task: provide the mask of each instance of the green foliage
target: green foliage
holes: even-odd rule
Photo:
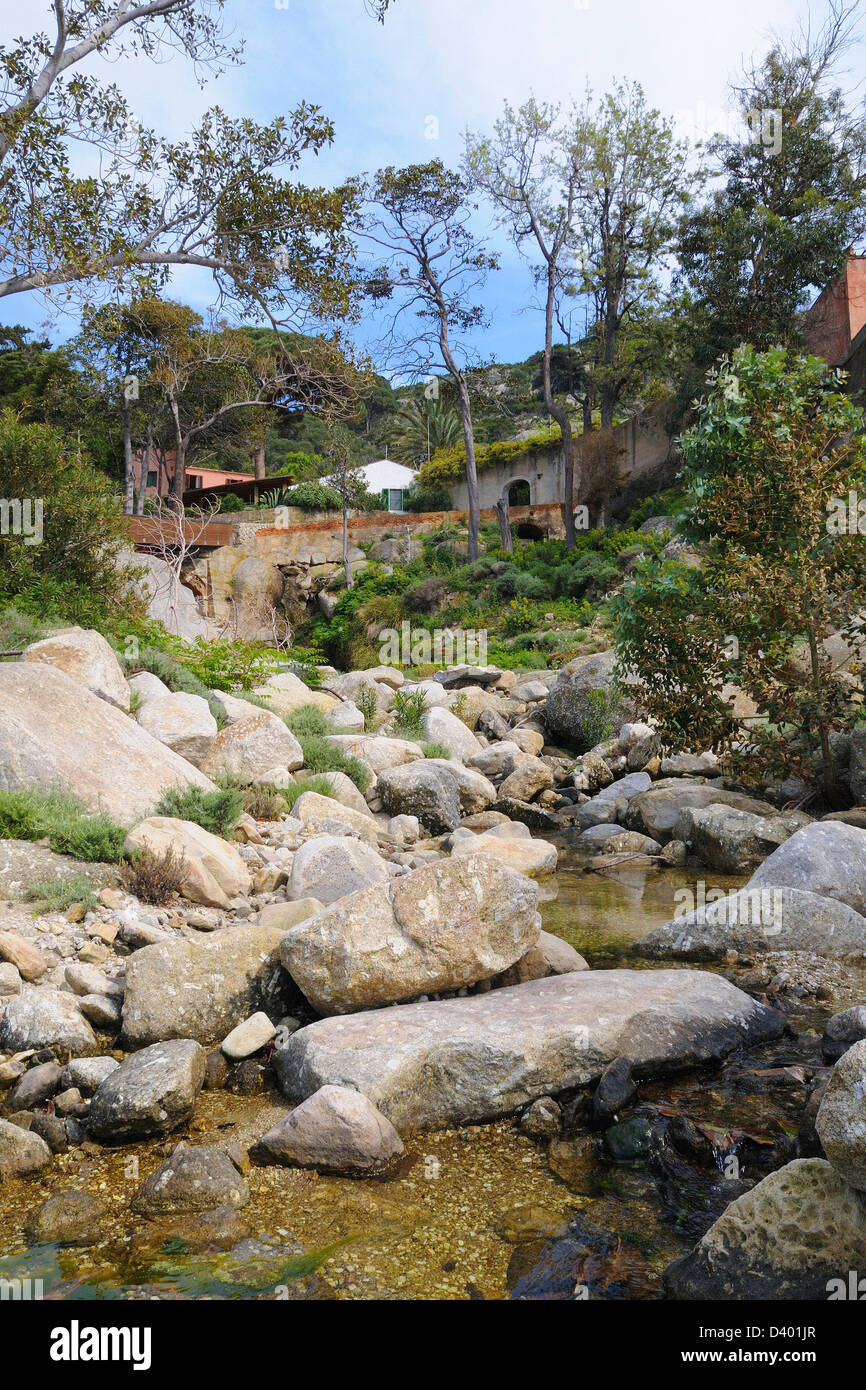
[[[45,634],[45,629],[31,616],[21,613],[12,605],[0,610],[0,652],[16,652],[28,645],[41,639]]]
[[[49,881],[31,882],[25,889],[26,900],[38,903],[41,910],[46,911],[60,912],[68,910],[73,904],[82,904],[87,912],[98,906],[93,884],[85,874],[77,874],[65,881]]]
[[[277,821],[287,809],[287,800],[283,789],[270,785],[245,785],[241,790],[242,808],[247,814],[260,821]]]
[[[285,660],[273,651],[258,644],[237,640],[208,640],[199,637],[194,644],[186,645],[183,650],[183,661],[188,671],[206,687],[228,692],[239,689],[245,691],[262,684],[284,667]]]
[[[237,788],[230,786],[222,787],[215,791],[207,791],[195,786],[184,787],[173,787],[166,790],[155,808],[155,814],[193,822],[217,836],[226,836],[237,824],[244,809],[243,793]]]
[[[305,792],[314,792],[322,796],[326,796],[336,800],[335,792],[328,780],[321,775],[297,781],[288,787],[281,790],[281,794],[287,809],[291,811],[299,797]]]
[[[536,620],[535,609],[526,597],[512,599],[506,607],[503,622],[503,630],[508,636],[528,631],[535,626]]]
[[[355,702],[363,717],[365,732],[374,732],[378,723],[378,709],[376,692],[372,685],[364,683],[359,687]]]
[[[850,686],[822,642],[829,631],[856,648],[858,635],[856,595],[866,590],[866,558],[861,535],[848,527],[848,494],[862,495],[866,481],[866,435],[859,410],[841,391],[841,378],[818,359],[793,356],[778,348],[762,353],[745,346],[712,373],[710,395],[696,407],[696,422],[681,440],[688,502],[681,523],[685,535],[705,545],[700,572],[657,560],[644,562],[615,606],[620,667],[638,676],[648,708],[657,718],[664,737],[684,748],[719,747],[752,780],[763,774],[813,776],[816,759],[823,768],[824,795],[832,800],[834,775],[829,735],[850,726],[854,716]],[[745,732],[720,696],[725,684],[737,685],[756,702],[759,714]]]
[[[324,737],[335,732],[334,728],[327,716],[319,707],[311,703],[299,707],[286,717],[285,721],[289,729],[299,738],[303,736],[316,737]]]
[[[131,855],[119,868],[121,884],[125,891],[142,901],[156,905],[163,905],[174,895],[179,893],[185,879],[185,858],[183,854],[177,855],[171,847],[159,854],[143,847]]]
[[[40,617],[52,611],[66,620],[97,627],[140,608],[115,560],[128,543],[123,521],[116,506],[109,481],[48,425],[22,423],[9,411],[0,412],[0,475],[3,497],[0,519],[0,605],[14,603],[19,612]]]
[[[340,747],[329,742],[326,737],[299,733],[297,736],[304,754],[304,767],[313,773],[322,773],[332,771],[340,771],[346,774],[363,794],[370,785],[372,775],[368,767],[357,758],[343,752]]]
[[[502,440],[476,446],[476,466],[479,470],[500,464],[511,462],[528,454],[536,454],[542,451],[561,448],[561,432],[558,426],[536,432],[521,440]],[[465,472],[465,448],[461,443],[437,451],[419,469],[419,483],[426,487],[461,478]]]
[[[399,689],[394,694],[391,711],[395,721],[395,731],[397,737],[411,740],[423,738],[424,730],[424,718],[427,708],[426,695],[423,690],[408,691]]]
[[[0,839],[38,840],[46,839],[51,850],[89,862],[116,863],[122,856],[126,831],[104,814],[92,814],[71,794],[57,790],[45,792],[35,788],[7,791],[0,790]]]
[[[450,751],[443,745],[434,741],[423,740],[418,743],[424,754],[425,759],[442,759],[449,760],[451,757]]]
[[[439,482],[418,480],[405,490],[403,496],[404,511],[414,514],[452,510],[451,496],[446,487]]]

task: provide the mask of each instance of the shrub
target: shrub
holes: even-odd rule
[[[404,491],[403,504],[405,511],[413,513],[449,511],[452,505],[450,495],[446,487],[437,482],[425,483],[417,481]]]
[[[51,611],[87,626],[100,626],[123,613],[142,613],[143,607],[115,559],[129,543],[124,520],[116,504],[112,482],[49,425],[21,423],[12,411],[0,412],[0,475],[5,509],[12,509],[13,499],[31,499],[29,525],[17,530],[5,517],[0,542],[0,603],[14,602],[21,612],[42,616]],[[41,543],[32,543],[39,518],[37,505],[42,504]],[[9,520],[15,522],[14,509]],[[25,511],[20,519],[27,522]]]
[[[93,883],[85,874],[77,874],[65,881],[34,882],[27,885],[25,892],[26,900],[39,903],[42,909],[48,911],[66,911],[74,904],[82,903],[88,912],[98,905]]]
[[[296,734],[303,750],[305,768],[314,773],[321,773],[331,771],[342,771],[351,779],[363,794],[370,784],[372,774],[367,766],[358,759],[343,752],[341,748],[329,742],[324,736]]]
[[[226,785],[215,791],[209,791],[193,786],[185,788],[171,787],[164,792],[155,809],[155,814],[193,822],[217,836],[223,836],[233,830],[245,808],[243,792],[238,787]]]
[[[126,831],[104,814],[92,814],[71,794],[60,791],[45,792],[30,788],[11,791],[0,791],[0,839],[47,840],[51,850],[89,862],[117,862],[122,856]]]
[[[328,780],[322,776],[316,776],[295,783],[280,791],[288,810],[291,811],[299,797],[305,792],[310,791],[336,800],[334,790]]]
[[[426,712],[426,696],[423,690],[406,691],[397,689],[394,696],[391,711],[395,719],[397,736],[412,739],[420,738],[424,732],[424,716]]]
[[[421,747],[425,758],[436,759],[450,759],[451,755],[448,749],[441,744],[434,741],[429,741],[425,740],[420,742],[419,746]]]
[[[243,810],[255,819],[263,821],[277,821],[287,808],[287,800],[283,790],[271,784],[245,786],[241,795]]]
[[[378,724],[378,709],[376,692],[372,685],[364,683],[359,687],[356,697],[356,704],[364,719],[364,726],[365,732],[374,732]]]
[[[317,706],[313,704],[307,704],[299,707],[288,716],[285,721],[288,727],[297,737],[308,736],[318,736],[322,737],[335,732],[326,714]]]
[[[513,635],[531,630],[536,625],[536,613],[530,601],[525,598],[515,598],[510,601],[505,612],[503,622],[503,628],[506,634]]]
[[[179,893],[185,879],[185,858],[183,854],[177,855],[171,847],[159,854],[144,847],[130,856],[119,868],[121,884],[126,891],[142,901],[157,905],[165,904],[174,894]]]

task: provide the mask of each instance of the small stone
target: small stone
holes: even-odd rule
[[[116,1031],[121,1026],[122,1006],[120,999],[102,994],[88,994],[80,999],[80,1007],[83,1014],[99,1029],[109,1031]]]
[[[30,1132],[38,1136],[46,1143],[53,1154],[66,1153],[71,1137],[68,1126],[76,1122],[67,1119],[66,1121],[58,1116],[40,1112],[35,1112],[32,1116],[29,1128]]]
[[[94,1094],[106,1077],[118,1069],[119,1064],[113,1057],[99,1057],[74,1058],[64,1067],[60,1083],[64,1088],[76,1087],[85,1097]]]
[[[208,1090],[221,1090],[225,1088],[229,1073],[229,1063],[220,1049],[208,1052],[206,1059],[203,1089]]]
[[[154,1044],[131,1055],[103,1081],[93,1099],[90,1115],[90,1131],[95,1138],[104,1142],[121,1142],[166,1134],[191,1119],[196,1099],[204,1079],[205,1051],[199,1044],[191,1040],[175,1040]]]
[[[231,1160],[221,1149],[206,1146],[192,1147],[181,1145],[148,1178],[135,1194],[132,1203],[135,1210],[148,1214],[165,1214],[189,1211],[203,1211],[223,1207],[238,1209],[249,1201],[249,1187]]]
[[[49,969],[49,961],[41,951],[16,933],[11,931],[0,931],[0,958],[15,966],[24,980],[31,981],[37,980]]]
[[[561,1109],[557,1102],[550,1097],[541,1097],[532,1103],[522,1114],[519,1124],[520,1132],[531,1138],[540,1140],[557,1138],[560,1132],[562,1117]]]
[[[381,1170],[405,1152],[402,1142],[392,1123],[361,1093],[346,1087],[327,1085],[318,1090],[263,1136],[249,1153],[253,1161],[262,1164],[289,1164],[351,1174]]]
[[[8,1098],[8,1107],[12,1110],[23,1110],[34,1109],[51,1099],[57,1090],[62,1073],[60,1067],[52,1061],[31,1068],[25,1073]]]
[[[105,1203],[89,1194],[71,1190],[50,1197],[26,1217],[24,1229],[27,1238],[32,1244],[45,1243],[82,1246],[92,1244],[98,1239],[98,1226],[106,1211]]]
[[[222,1051],[231,1061],[240,1061],[251,1056],[266,1046],[276,1036],[276,1029],[265,1012],[257,1012],[230,1032],[222,1044]]]
[[[51,1163],[52,1155],[50,1148],[39,1135],[28,1130],[22,1129],[6,1120],[0,1118],[0,1179],[25,1176],[42,1171]]]

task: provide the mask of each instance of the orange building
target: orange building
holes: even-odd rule
[[[134,465],[139,489],[143,488],[146,496],[167,496],[175,470],[175,455],[173,451],[167,451],[164,462],[154,455],[145,476],[144,455],[140,452],[134,456]],[[235,482],[248,482],[253,478],[251,473],[233,472],[192,464],[185,469],[184,491],[198,490],[216,487]]]
[[[866,256],[849,253],[845,268],[842,274],[822,291],[814,303],[802,316],[802,325],[809,351],[823,358],[832,366],[845,366],[852,354],[853,344],[866,325]]]

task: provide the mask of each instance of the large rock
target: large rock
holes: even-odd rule
[[[226,776],[248,783],[276,768],[284,768],[292,771],[303,766],[303,752],[298,741],[281,719],[270,711],[258,709],[256,713],[229,724],[218,733],[201,765],[204,772],[215,778]]]
[[[712,803],[705,808],[689,807],[682,811],[674,827],[673,838],[690,843],[694,853],[708,866],[721,872],[744,873],[754,869],[797,830],[809,823],[811,818],[802,813],[792,812],[772,816],[758,815],[726,805]]]
[[[169,1157],[153,1171],[133,1196],[132,1203],[134,1209],[149,1216],[171,1214],[193,1211],[209,1211],[219,1208],[239,1209],[249,1201],[249,1186],[225,1152],[216,1147],[179,1145]]]
[[[323,691],[311,689],[293,672],[286,671],[278,673],[269,678],[265,684],[256,688],[255,693],[268,701],[271,708],[283,719],[302,707],[312,705],[329,715],[339,707],[340,701],[334,696]]]
[[[171,849],[179,859],[183,855],[181,893],[189,900],[210,906],[226,908],[231,900],[250,893],[251,881],[247,866],[234,846],[195,823],[171,817],[155,816],[137,824],[126,838],[125,847],[129,852],[146,849],[161,856]]]
[[[41,663],[64,673],[98,697],[124,711],[130,709],[130,691],[114,651],[108,642],[99,632],[72,627],[54,633],[50,636],[25,648],[21,659],[25,662]]]
[[[839,821],[814,822],[798,831],[763,862],[751,878],[748,886],[789,887],[807,890],[846,903],[859,913],[866,915],[866,831]]]
[[[426,711],[423,717],[423,726],[426,739],[444,746],[453,758],[464,762],[475,755],[479,750],[479,741],[458,716],[445,707],[438,706]]]
[[[837,1062],[832,1072],[817,1114],[816,1129],[826,1156],[847,1183],[861,1191],[866,1190],[866,1039],[853,1044]]]
[[[476,814],[486,809],[497,797],[497,790],[490,781],[479,772],[466,766],[454,759],[428,759],[425,764],[443,771],[456,782],[461,812],[464,815]]]
[[[45,986],[28,988],[10,1000],[0,1023],[0,1048],[10,1052],[49,1049],[57,1055],[66,1054],[86,1056],[98,1053],[100,1048],[93,1030],[81,1011],[77,998],[70,993]]]
[[[33,1244],[74,1245],[86,1245],[97,1242],[98,1228],[107,1211],[106,1203],[88,1193],[66,1190],[50,1197],[33,1211],[29,1213],[24,1227],[27,1238]]]
[[[665,782],[657,783],[630,801],[624,817],[625,824],[628,829],[641,831],[663,844],[674,838],[675,827],[682,812],[688,809],[702,809],[712,805],[725,805],[757,816],[776,817],[777,811],[771,804],[749,796],[724,789],[713,783],[691,782],[684,778],[675,778]]]
[[[479,749],[471,758],[467,759],[467,766],[477,770],[496,783],[506,777],[532,758],[516,742],[508,739],[491,744],[488,748]]]
[[[195,940],[177,939],[156,943],[135,952],[128,960],[123,1012],[123,1036],[127,1045],[134,1048],[168,1039],[191,1038],[207,1044],[218,1044],[238,1024],[261,1009],[279,1018],[286,1010],[285,980],[279,964],[280,927],[245,926],[227,928]]]
[[[750,954],[798,950],[858,963],[866,961],[866,919],[843,903],[799,889],[748,886],[738,892],[707,903],[650,931],[635,944],[639,954],[658,959],[721,960],[729,950]]]
[[[0,1182],[10,1178],[25,1176],[39,1172],[48,1167],[52,1160],[51,1150],[48,1145],[41,1137],[0,1118]]]
[[[330,786],[332,795],[334,800],[350,809],[368,817],[373,816],[364,797],[355,784],[344,772],[334,770],[323,773],[315,773],[316,780],[325,780]],[[307,774],[303,773],[295,779],[302,782]]]
[[[850,745],[848,775],[851,794],[856,805],[866,805],[866,724],[861,723],[852,731]]]
[[[377,776],[386,770],[424,759],[423,751],[416,743],[406,740],[390,738],[377,735],[341,734],[328,736],[328,742],[348,755],[356,757],[369,768],[372,773]]]
[[[342,698],[350,700],[356,704],[362,691],[372,690],[375,696],[377,708],[382,711],[390,707],[393,700],[394,689],[392,684],[376,680],[372,671],[355,671],[331,677],[326,682],[328,692],[332,692]]]
[[[553,771],[539,758],[527,757],[525,762],[514,770],[502,783],[499,790],[500,797],[513,799],[523,802],[530,802],[537,793],[553,785]]]
[[[325,1084],[350,1086],[364,1093],[403,1134],[413,1129],[476,1123],[514,1112],[537,1098],[591,1083],[615,1057],[627,1056],[637,1077],[672,1072],[724,1056],[735,1047],[779,1036],[785,1026],[781,1015],[750,998],[717,974],[679,969],[651,971],[610,970],[575,972],[465,998],[403,1006],[320,1020],[292,1035],[274,1057],[280,1086],[290,1099],[302,1100]]]
[[[558,857],[556,847],[545,840],[531,837],[528,828],[521,823],[512,823],[502,826],[497,826],[471,838],[461,839],[453,845],[452,858],[481,855],[495,859],[501,864],[533,878],[543,876],[555,870]]]
[[[640,771],[627,774],[623,778],[604,787],[587,802],[578,807],[577,814],[578,825],[583,832],[597,826],[616,823],[624,816],[631,802],[651,788],[652,781],[648,773]]]
[[[404,1146],[394,1126],[364,1095],[352,1089],[339,1086],[324,1086],[298,1106],[260,1139],[249,1152],[256,1163],[294,1165],[350,1175],[380,1172],[404,1153]]]
[[[797,1159],[766,1177],[752,1189],[732,1202],[691,1253],[680,1259],[666,1270],[665,1281],[669,1294],[678,1299],[720,1301],[785,1300],[826,1300],[848,1288],[848,1270],[861,1271],[866,1263],[866,1198],[844,1182],[831,1164],[819,1158]]]
[[[302,792],[292,807],[292,815],[306,825],[314,827],[324,822],[337,822],[345,827],[347,833],[353,833],[363,840],[375,846],[377,842],[377,825],[367,809],[362,813],[342,804],[329,796],[322,795],[314,791]]]
[[[205,1076],[205,1051],[196,1041],[184,1039],[157,1043],[132,1054],[103,1081],[92,1100],[88,1122],[91,1135],[101,1142],[125,1142],[167,1134],[190,1119]]]
[[[587,750],[618,729],[634,715],[634,704],[616,689],[614,679],[615,653],[608,651],[575,659],[562,669],[551,689],[543,711],[544,722],[552,738],[567,743],[580,752]]]
[[[0,789],[9,790],[34,786],[47,792],[56,786],[73,793],[92,810],[105,810],[123,824],[150,813],[166,787],[194,785],[212,791],[215,785],[190,763],[160,743],[130,718],[59,670],[49,670],[40,663],[0,663]]]
[[[140,725],[157,740],[197,766],[204,761],[218,732],[217,724],[205,699],[197,695],[179,692],[147,699],[137,713],[136,717]]]
[[[326,834],[317,836],[303,843],[294,855],[288,890],[291,899],[315,898],[327,905],[370,885],[376,885],[380,889],[391,880],[387,866],[371,846],[348,837]]]
[[[377,791],[389,815],[414,815],[428,831],[438,834],[458,828],[461,818],[461,811],[458,783],[449,770],[442,765],[432,766],[425,760],[422,764],[414,763],[391,768],[380,772],[377,782]]]
[[[534,884],[484,855],[430,864],[390,882],[388,889],[376,884],[339,901],[328,910],[287,931],[280,946],[283,965],[319,1013],[332,1015],[409,999],[426,992],[460,988],[508,969],[537,940],[540,921],[537,911],[538,892]]]
[[[195,595],[191,589],[177,579],[173,566],[160,557],[143,553],[123,552],[119,558],[123,568],[134,568],[142,571],[133,582],[134,586],[146,598],[148,617],[160,623],[170,632],[190,642],[208,635],[207,619],[199,612]]]

